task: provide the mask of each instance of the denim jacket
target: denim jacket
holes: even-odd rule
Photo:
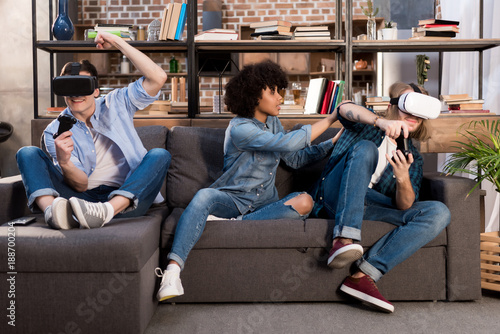
[[[147,152],[134,127],[133,118],[136,111],[146,107],[156,100],[159,95],[152,97],[142,87],[143,77],[124,88],[118,89],[111,92],[104,98],[96,98],[96,108],[94,113],[91,117],[91,122],[94,129],[116,143],[123,153],[130,168],[129,176],[139,165]],[[78,120],[71,129],[74,148],[71,157],[71,161],[88,176],[93,172],[96,166],[96,154],[92,135],[84,122]],[[56,153],[53,135],[58,130],[59,122],[57,118],[49,124],[44,131],[45,145],[57,168],[61,170],[56,158]],[[71,115],[71,111],[67,107],[61,114]]]
[[[230,194],[242,215],[279,199],[277,190],[275,186],[276,171],[281,159],[290,167],[295,169],[315,161],[322,159],[328,155],[333,146],[332,139],[311,147],[311,125],[306,125],[295,131],[286,132],[278,118],[274,116],[268,116],[266,123],[261,122],[254,118],[250,119],[237,116],[231,120],[225,134],[224,149],[224,160],[223,175],[210,186]]]

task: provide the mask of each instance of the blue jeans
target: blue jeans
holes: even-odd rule
[[[390,198],[368,187],[372,175],[376,167],[378,159],[378,150],[375,144],[369,141],[360,141],[353,146],[325,178],[325,210],[329,218],[335,218],[336,222],[333,233],[333,238],[340,237],[361,240],[362,220],[382,221],[398,226],[393,230],[385,235],[372,246],[357,263],[359,269],[377,281],[386,273],[436,237],[450,223],[450,213],[448,209],[443,203],[436,201],[429,201],[415,202],[408,210],[400,210],[395,207]]]
[[[189,253],[201,236],[206,224],[207,217],[210,215],[228,219],[237,217],[242,220],[253,220],[282,219],[286,218],[293,219],[305,219],[307,216],[300,215],[294,208],[288,205],[283,205],[290,199],[295,197],[301,193],[293,193],[276,202],[261,207],[250,213],[240,216],[240,213],[232,198],[228,193],[212,188],[206,188],[198,191],[182,214],[177,224],[171,251],[166,258],[173,260],[183,269]]]
[[[131,200],[132,204],[116,217],[135,217],[144,215],[151,205],[159,192],[165,178],[171,159],[170,153],[163,149],[156,148],[149,151],[134,172],[129,176],[121,187],[100,186],[83,192],[77,192],[64,182],[63,174],[54,166],[52,161],[40,148],[29,146],[20,149],[16,155],[18,165],[26,191],[29,209],[36,211],[37,207],[35,201],[37,197],[47,195],[66,198],[75,197],[92,202],[105,202],[118,194]]]

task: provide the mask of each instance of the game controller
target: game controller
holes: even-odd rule
[[[58,131],[52,135],[54,139],[64,132],[69,131],[72,127],[77,121],[73,116],[69,115],[61,115],[56,119],[60,122],[59,123]]]

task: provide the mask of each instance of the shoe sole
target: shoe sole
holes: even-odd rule
[[[342,284],[340,290],[349,295],[365,303],[373,308],[389,313],[394,313],[394,306],[360,291],[354,289]]]
[[[158,292],[157,297],[158,301],[161,302],[166,300],[172,298],[183,295],[184,293],[184,291],[180,291],[180,293],[176,292],[172,292],[168,293],[167,291],[167,294],[163,296],[160,296],[160,292]]]
[[[356,244],[351,244],[353,245],[350,249],[340,248],[333,254],[328,258],[327,265],[332,268],[336,269],[340,269],[356,261],[362,257],[363,253],[363,249],[360,245]]]
[[[67,230],[79,227],[79,223],[73,219],[72,214],[72,208],[68,200],[58,200],[53,203],[52,210],[52,224],[49,225],[53,228],[58,229]]]

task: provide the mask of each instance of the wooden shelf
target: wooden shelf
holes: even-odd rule
[[[436,41],[414,40],[409,39],[405,40],[375,40],[371,41],[365,40],[353,40],[352,45],[353,52],[435,52],[480,51],[486,50],[500,45],[500,39],[452,39],[448,41]]]
[[[310,52],[333,51],[343,51],[345,48],[345,42],[341,40],[313,40],[307,41],[285,40],[238,40],[234,41],[198,41],[194,44],[197,51],[220,51],[241,52],[245,52],[249,53],[254,52]]]
[[[68,53],[99,53],[101,52],[106,53],[119,52],[119,49],[114,48],[107,50],[101,50],[97,49],[93,41],[36,41],[36,48],[49,52]],[[165,41],[159,41],[155,42],[145,41],[130,41],[127,43],[144,52],[152,52],[156,53],[165,52],[187,52],[187,42]]]

